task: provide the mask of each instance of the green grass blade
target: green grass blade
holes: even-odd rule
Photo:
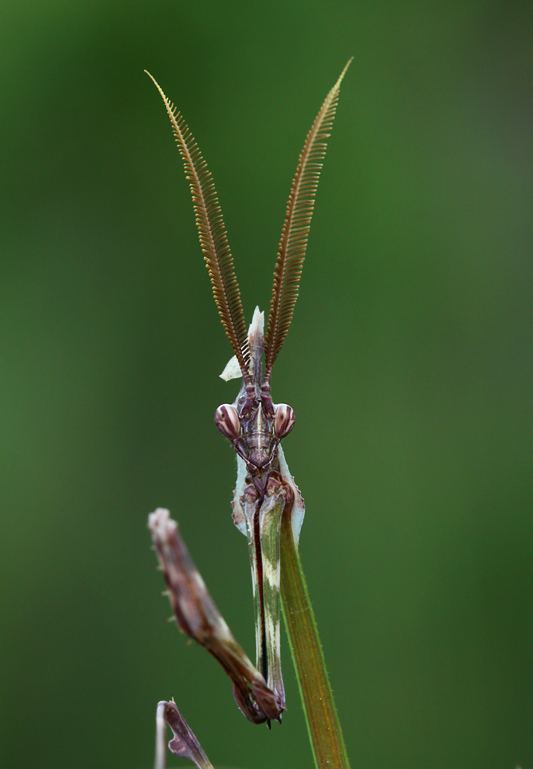
[[[310,600],[304,574],[292,531],[290,516],[284,514],[281,537],[281,589],[284,616],[303,705],[316,768],[321,769],[351,769],[326,667],[316,621]]]

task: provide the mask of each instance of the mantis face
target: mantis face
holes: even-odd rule
[[[280,440],[288,434],[294,425],[295,417],[292,407],[286,404],[273,404],[270,396],[251,397],[247,394],[238,398],[237,404],[223,404],[216,409],[214,420],[217,428],[233,445],[237,453],[246,463],[247,469],[252,477],[263,476],[271,470],[277,454],[277,448]]]

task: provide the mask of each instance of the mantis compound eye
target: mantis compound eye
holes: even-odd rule
[[[217,428],[225,437],[232,441],[236,440],[240,436],[241,428],[239,417],[236,408],[230,404],[223,404],[217,408],[214,417],[214,421]]]
[[[286,404],[278,404],[275,409],[274,424],[274,429],[276,436],[280,439],[286,436],[291,430],[295,422],[295,416],[293,408]]]

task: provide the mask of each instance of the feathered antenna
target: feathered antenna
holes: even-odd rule
[[[212,286],[215,303],[223,326],[233,348],[245,380],[249,379],[249,354],[246,323],[232,255],[222,214],[212,175],[191,132],[182,115],[168,98],[153,76],[145,70],[157,89],[163,101],[184,166],[185,172],[191,191],[196,224],[198,231],[200,244]]]
[[[292,182],[278,248],[273,280],[273,286],[265,342],[266,368],[266,381],[269,381],[273,364],[286,337],[293,317],[309,235],[311,222],[319,179],[326,152],[328,138],[330,137],[339,97],[341,83],[352,60],[351,58],[345,66],[335,84],[327,95],[307,135]]]

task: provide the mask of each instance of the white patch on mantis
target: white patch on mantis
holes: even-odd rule
[[[259,333],[262,338],[264,331],[264,313],[256,306],[248,332],[248,341],[251,349],[255,336]],[[236,356],[232,356],[228,362],[219,377],[225,381],[241,378],[242,374],[241,370]]]
[[[243,535],[248,536],[247,524],[245,514],[242,506],[241,499],[244,493],[246,482],[246,465],[243,459],[237,454],[237,476],[236,483],[233,495],[232,505],[233,515],[232,515],[234,524]]]
[[[256,593],[256,577],[255,558],[254,560],[250,565],[252,581],[252,590],[253,596],[255,599]]]
[[[275,621],[270,615],[266,617],[266,630],[267,638],[271,639],[272,645],[276,650],[279,655],[279,641],[278,641],[280,633],[279,632],[279,622]]]
[[[278,457],[281,475],[283,479],[290,487],[294,495],[294,502],[291,517],[291,522],[295,544],[298,545],[302,526],[305,514],[305,506],[303,497],[297,485],[296,484],[287,464],[281,442],[278,447]]]
[[[268,582],[271,587],[277,587],[279,584],[279,563],[274,563],[265,555],[267,554],[263,554],[263,573],[264,579]]]
[[[228,362],[219,377],[225,381],[229,381],[241,377],[242,373],[236,356],[233,356]]]
[[[256,336],[258,336],[262,339],[264,335],[264,311],[260,311],[258,306],[256,306],[248,332],[248,340],[251,349],[254,345]]]

